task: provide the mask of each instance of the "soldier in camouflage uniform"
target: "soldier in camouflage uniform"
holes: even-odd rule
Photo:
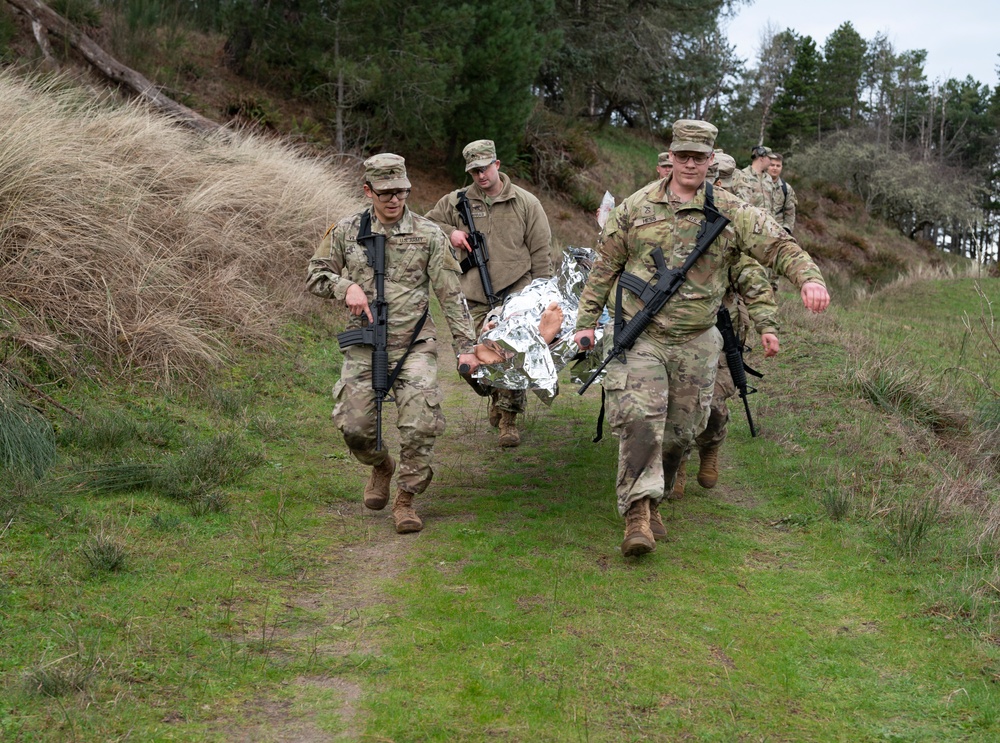
[[[485,235],[489,252],[489,274],[495,293],[503,299],[527,286],[533,280],[551,278],[553,269],[550,250],[551,232],[547,218],[538,199],[526,190],[512,183],[506,174],[501,173],[494,142],[490,140],[476,140],[463,149],[467,172],[473,173],[474,184],[466,189],[459,189],[443,196],[426,216],[437,224],[448,236],[454,249],[469,251],[468,228],[460,217],[457,206],[460,191],[465,190],[476,229]],[[503,447],[517,447],[521,441],[516,422],[517,415],[526,412],[526,391],[494,388],[489,391],[491,399],[489,417],[491,425],[500,429],[499,444]],[[461,284],[470,306],[476,329],[481,329],[489,308],[478,270],[470,270],[461,277]]]
[[[656,169],[658,175],[658,179],[662,179],[666,177],[670,174],[672,167],[669,151],[659,153]]]
[[[611,360],[603,383],[607,399],[607,419],[620,440],[617,491],[619,513],[627,520],[621,550],[624,555],[640,555],[655,549],[651,520],[662,522],[651,510],[672,487],[681,458],[707,423],[722,341],[714,322],[728,283],[728,269],[737,263],[741,254],[749,254],[764,265],[773,266],[800,288],[804,306],[819,313],[830,303],[821,273],[812,260],[769,215],[721,190],[714,190],[715,207],[731,221],[722,234],[692,267],[682,288],[655,317],[627,354],[627,363]],[[593,344],[596,324],[623,271],[647,281],[655,274],[654,251],[661,250],[668,268],[678,268],[694,250],[696,236],[705,217],[705,179],[712,156],[717,128],[704,121],[682,120],[674,123],[672,147],[673,173],[655,189],[635,193],[618,206],[602,232],[597,259],[582,293],[574,340],[583,347]],[[625,290],[620,311],[626,323],[642,306],[638,297]]]
[[[337,222],[326,235],[309,263],[307,289],[320,297],[343,301],[352,316],[348,328],[357,328],[373,321],[370,304],[375,298],[374,274],[363,245],[358,242],[363,217],[369,214],[371,233],[386,235],[384,292],[388,307],[389,374],[406,355],[391,391],[396,403],[401,444],[398,489],[392,509],[397,533],[421,531],[423,524],[413,507],[413,497],[426,489],[433,476],[431,464],[434,441],[446,428],[441,406],[442,395],[437,384],[437,332],[428,311],[429,288],[434,288],[459,351],[457,365],[468,364],[473,371],[478,365],[473,349],[476,339],[469,310],[459,284],[460,267],[444,234],[430,221],[405,207],[411,184],[406,175],[404,158],[385,152],[365,161],[364,195],[372,202],[369,209]],[[353,456],[373,469],[364,492],[364,505],[378,511],[387,505],[396,462],[386,450],[376,451],[376,429],[370,346],[356,345],[345,348],[341,376],[334,388],[333,418]]]
[[[765,269],[748,255],[742,255],[737,264],[729,269],[727,291],[722,303],[730,313],[733,326],[741,343],[745,341],[751,322],[760,335],[765,357],[771,357],[778,353],[779,347],[775,300]],[[698,482],[702,487],[711,488],[717,483],[719,451],[728,431],[729,411],[727,401],[738,393],[723,352],[720,357],[707,428],[695,438],[699,456]],[[714,158],[719,171],[713,184],[732,193],[733,175],[736,170],[735,159],[717,148]],[[686,467],[690,450],[682,458],[670,497],[676,499],[683,496],[686,480]],[[660,536],[654,528],[654,536]]]
[[[768,172],[772,179],[773,183],[774,216],[790,235],[792,234],[795,226],[797,199],[793,187],[781,178],[783,167],[783,158],[782,154],[771,152],[771,161]]]
[[[770,148],[759,145],[751,149],[751,164],[740,171],[741,182],[739,186],[742,193],[738,194],[752,205],[769,213],[774,214],[773,182],[768,172],[772,150]]]

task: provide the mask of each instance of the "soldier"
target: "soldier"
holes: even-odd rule
[[[715,156],[715,161],[718,166],[718,176],[714,184],[736,195],[734,180],[734,176],[736,172],[736,163],[733,157],[721,151],[717,150]]]
[[[692,267],[681,290],[663,306],[627,353],[626,362],[611,360],[603,383],[607,402],[607,419],[620,440],[617,487],[618,511],[627,520],[622,555],[640,555],[655,549],[651,522],[664,529],[656,507],[673,486],[680,459],[706,425],[722,342],[714,321],[726,289],[728,268],[736,263],[741,253],[748,253],[763,264],[774,267],[800,288],[805,307],[819,313],[829,305],[829,295],[818,267],[769,214],[751,206],[724,191],[711,188],[715,207],[731,222]],[[582,347],[593,344],[595,326],[623,271],[642,281],[651,279],[660,256],[668,269],[678,268],[692,252],[705,217],[709,189],[704,181],[712,158],[717,128],[702,120],[675,121],[671,146],[673,171],[656,189],[636,192],[617,207],[601,235],[598,256],[582,294],[574,339]],[[614,312],[627,323],[643,305],[636,295],[626,290]]]
[[[669,151],[659,153],[656,169],[658,175],[658,179],[662,179],[666,177],[670,174],[672,167]]]
[[[364,191],[372,206],[335,224],[327,233],[309,264],[306,288],[320,297],[343,301],[352,316],[349,327],[363,327],[362,317],[373,323],[370,303],[375,300],[374,273],[359,238],[368,232],[385,234],[385,298],[388,304],[389,373],[396,375],[391,390],[396,403],[401,444],[398,489],[392,509],[397,534],[421,531],[423,524],[413,507],[413,497],[427,489],[433,475],[431,464],[434,439],[446,429],[437,379],[437,350],[435,325],[428,313],[429,285],[434,288],[459,351],[458,365],[468,364],[473,371],[479,364],[472,350],[476,340],[469,311],[459,283],[460,266],[444,234],[429,220],[410,211],[404,204],[411,187],[402,157],[387,152],[366,159]],[[364,505],[378,511],[387,505],[396,462],[386,450],[377,451],[370,347],[358,345],[345,348],[341,376],[334,388],[333,418],[354,458],[373,469],[364,491]]]
[[[747,201],[752,205],[765,211],[769,214],[773,214],[774,209],[773,182],[768,172],[771,152],[770,148],[759,145],[751,149],[751,163],[740,171],[741,182],[738,186]]]
[[[488,267],[493,288],[501,300],[525,287],[534,279],[551,277],[553,268],[550,252],[551,230],[539,200],[526,190],[513,184],[505,173],[501,173],[494,142],[490,140],[476,140],[463,149],[467,172],[473,173],[474,184],[467,189],[459,189],[443,196],[426,216],[437,224],[448,235],[453,248],[470,251],[467,235],[469,228],[460,217],[457,204],[461,192],[465,190],[476,229],[486,236],[489,252]],[[526,411],[526,391],[490,388],[489,424],[500,429],[499,443],[501,447],[516,447],[521,442],[516,417]],[[471,269],[461,277],[461,286],[468,300],[476,329],[481,328],[490,308],[478,272]]]
[[[772,357],[779,352],[778,328],[776,315],[777,307],[766,270],[750,256],[742,255],[736,265],[729,268],[727,288],[723,303],[729,312],[740,343],[744,343],[751,321],[760,337],[765,357]],[[719,450],[727,435],[730,416],[727,401],[738,393],[723,352],[720,357],[707,427],[695,440],[699,456],[698,484],[707,489],[713,488],[718,481],[718,462]],[[713,185],[731,192],[736,165],[734,158],[717,149],[715,156],[718,166],[718,177]],[[686,480],[686,466],[690,453],[689,449],[681,460],[670,498],[677,499],[683,496]],[[654,529],[654,537],[664,538],[665,532],[661,535]]]
[[[789,234],[793,234],[796,216],[796,208],[797,202],[794,190],[781,176],[783,168],[783,158],[781,154],[772,152],[770,157],[771,161],[768,170],[774,184],[773,198],[774,202],[774,214],[776,218]]]

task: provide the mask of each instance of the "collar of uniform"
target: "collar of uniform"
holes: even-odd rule
[[[413,232],[413,222],[412,215],[408,207],[404,205],[403,212],[399,220],[393,226],[391,232],[387,232],[384,225],[380,222],[372,209],[370,208],[372,219],[372,232],[380,232],[390,237],[397,234],[409,234]]]
[[[504,201],[515,198],[516,193],[508,175],[500,171],[499,176],[503,187],[498,195],[494,197],[488,197],[479,186],[475,183],[467,189],[467,196],[485,202],[487,198],[491,199],[493,203]]]
[[[667,204],[676,211],[680,207],[685,206],[688,208],[699,208],[703,206],[704,202],[704,186],[700,186],[692,199],[686,202],[682,202],[677,195],[669,189],[669,185],[672,180],[672,174],[659,182],[657,186],[647,191],[646,196],[647,201],[655,203]]]

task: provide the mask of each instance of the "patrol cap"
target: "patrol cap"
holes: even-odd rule
[[[672,166],[672,163],[670,159],[670,155],[669,151],[665,152],[661,152],[658,156],[657,165],[663,167]]]
[[[733,177],[736,166],[736,160],[731,156],[721,151],[716,153],[715,161],[718,166],[718,179],[722,188],[732,188],[733,184]]]
[[[706,180],[713,183],[718,179],[719,170],[717,162],[713,160],[713,161],[709,166],[706,173]]]
[[[492,140],[483,139],[474,141],[466,145],[463,150],[463,156],[466,161],[466,172],[470,171],[474,169],[487,167],[497,159],[495,145]]]
[[[366,181],[376,190],[397,189],[411,188],[411,184],[407,177],[405,167],[405,159],[398,155],[390,153],[380,153],[367,159],[364,163]]]
[[[773,151],[771,148],[761,145],[757,145],[751,149],[751,159],[754,160],[758,159],[760,157],[770,157]]]
[[[670,147],[670,152],[689,152],[712,153],[718,130],[715,126],[707,122],[699,120],[676,120],[673,125],[673,137]]]

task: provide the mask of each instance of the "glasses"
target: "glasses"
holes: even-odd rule
[[[493,160],[489,165],[479,168],[473,168],[469,171],[477,176],[480,175],[490,168],[497,160]]]
[[[697,165],[701,165],[706,163],[711,156],[708,154],[683,154],[675,152],[671,154],[672,159],[675,164],[686,164],[692,161]]]
[[[400,201],[405,200],[409,195],[412,189],[405,189],[390,191],[376,191],[372,189],[372,191],[381,203],[388,203],[395,197]]]

